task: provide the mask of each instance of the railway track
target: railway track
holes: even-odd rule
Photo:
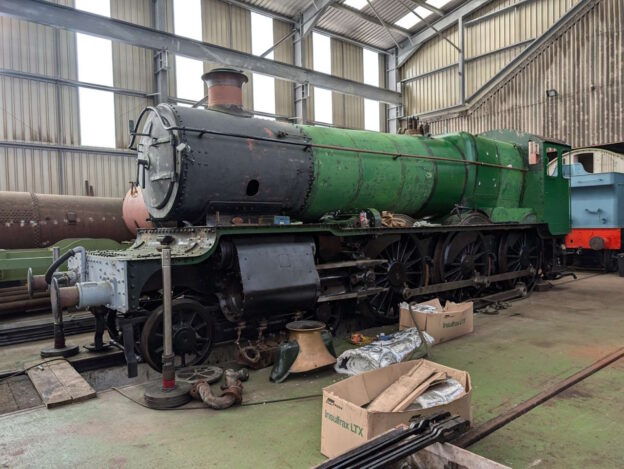
[[[9,318],[3,318],[0,322],[0,346],[5,346],[18,344],[40,340],[53,338],[53,320],[49,311],[27,317]],[[69,313],[64,316],[64,328],[66,335],[70,335],[93,331],[95,328],[95,321],[93,315],[86,311],[84,312]]]

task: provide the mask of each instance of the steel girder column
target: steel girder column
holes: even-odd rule
[[[386,87],[391,90],[401,93],[402,91],[398,73],[399,69],[397,63],[397,56],[396,52],[394,52],[387,56],[386,65]],[[387,105],[387,129],[389,133],[397,133],[399,129],[399,120],[403,113],[402,111],[403,107],[402,104],[390,105]]]
[[[161,103],[166,103],[168,99],[169,82],[168,77],[168,68],[169,59],[167,50],[162,49],[154,52],[155,96],[156,104]],[[155,30],[167,31],[166,4],[166,0],[153,0],[153,24]]]
[[[63,134],[64,124],[62,106],[63,104],[61,82],[57,82],[55,86],[56,100],[56,113],[57,135],[57,143],[61,146],[63,143]],[[64,153],[59,147],[58,152],[58,170],[59,192],[61,195],[65,194],[65,170]],[[60,70],[61,66],[60,51],[61,46],[60,41],[60,30],[56,28],[54,32],[55,64],[55,76],[60,78],[61,74]]]
[[[466,84],[465,65],[465,38],[464,17],[460,16],[458,20],[459,48],[458,70],[459,72],[459,94],[460,100],[459,104],[464,105],[466,101],[466,95],[465,88]]]
[[[297,124],[306,124],[307,120],[307,103],[309,88],[308,83],[294,83],[295,115]],[[305,61],[305,52],[303,28],[303,24],[299,23],[296,27],[296,32],[294,36],[294,64],[298,67],[304,67]]]

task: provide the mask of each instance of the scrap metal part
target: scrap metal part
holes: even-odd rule
[[[235,370],[229,369],[225,371],[225,385],[222,386],[222,393],[219,397],[213,394],[209,383],[204,380],[197,381],[191,388],[190,394],[194,399],[203,401],[209,407],[216,410],[222,410],[236,405],[240,405],[242,401],[243,385],[241,383],[249,378],[249,373],[247,369]]]

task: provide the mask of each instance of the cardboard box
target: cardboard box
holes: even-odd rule
[[[428,415],[445,409],[472,422],[471,407],[471,397],[472,391],[470,377],[467,372],[454,369],[430,362],[426,362],[445,372],[464,386],[466,394],[451,403],[426,409],[408,410],[401,412],[370,412],[364,407],[401,376],[409,372],[419,360],[414,360],[397,364],[351,377],[323,389],[321,444],[321,453],[328,457],[335,457],[400,424],[407,424],[410,418],[419,415]]]
[[[402,306],[400,310],[399,326],[399,330],[402,330],[414,327],[414,322],[412,318],[412,314],[416,320],[416,324],[421,331],[425,331],[435,339],[435,344],[447,341],[460,336],[473,332],[473,302],[455,303],[447,300],[444,309],[437,297],[436,299],[421,303],[413,304],[411,315],[409,309]],[[436,309],[437,313],[430,313],[418,312],[413,307],[418,305],[427,305],[432,306]]]

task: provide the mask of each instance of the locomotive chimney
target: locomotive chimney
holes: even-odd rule
[[[242,93],[242,85],[248,82],[247,76],[239,70],[227,68],[216,68],[209,72],[205,73],[202,77],[208,88],[208,108],[239,112],[243,112]]]

